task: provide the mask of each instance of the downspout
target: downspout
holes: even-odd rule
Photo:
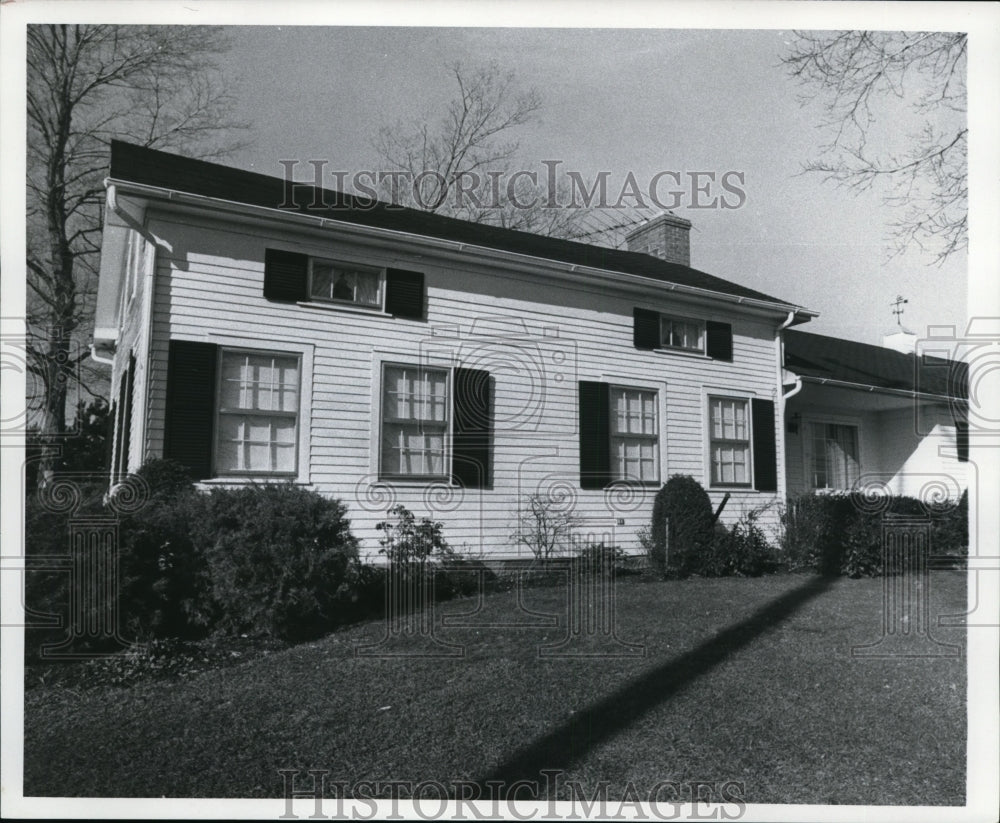
[[[114,359],[103,357],[97,354],[94,342],[92,342],[89,347],[91,357],[95,362],[106,365],[113,366],[114,364]]]
[[[793,323],[795,315],[795,311],[790,311],[785,321],[780,325],[778,329],[780,349],[780,366],[783,370],[785,366],[785,354],[784,339],[781,333]],[[796,374],[795,385],[789,392],[782,394],[782,415],[783,417],[784,404],[786,400],[794,396],[802,390],[802,378]]]
[[[788,392],[782,395],[782,399],[783,403],[801,391],[803,385],[801,376],[796,375],[794,387]]]
[[[781,437],[781,446],[782,464],[779,476],[778,493],[782,500],[787,499],[787,469],[788,460],[785,415],[786,401],[802,390],[802,379],[797,375],[795,385],[788,393],[782,393],[778,406],[779,410],[779,421]],[[783,333],[794,321],[796,312],[792,310],[788,314],[785,321],[779,326],[777,332],[779,352],[778,377],[778,384],[780,388],[783,384],[782,378],[785,368],[785,349]]]

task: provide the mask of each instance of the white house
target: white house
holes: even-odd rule
[[[654,493],[671,474],[691,474],[707,488],[715,506],[731,494],[722,520],[732,520],[747,508],[767,508],[763,523],[773,529],[788,488],[803,488],[801,431],[785,445],[786,419],[783,397],[802,383],[783,379],[783,330],[815,317],[816,313],[689,267],[689,221],[665,214],[630,235],[627,252],[450,219],[117,142],[112,147],[95,331],[95,356],[111,359],[115,420],[114,473],[133,471],[149,458],[168,457],[184,463],[203,486],[280,480],[298,483],[347,502],[354,530],[369,553],[378,549],[376,525],[395,501],[442,521],[453,548],[500,558],[526,554],[511,538],[517,511],[532,493],[575,510],[587,535],[637,549],[636,532],[648,522]],[[811,386],[793,399],[804,421],[825,419],[798,404],[824,401]],[[863,424],[855,460],[867,458],[869,427]]]

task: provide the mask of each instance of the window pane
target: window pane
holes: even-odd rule
[[[382,471],[386,474],[421,475],[442,475],[444,471],[444,431],[421,431],[417,425],[385,424],[382,441]]]
[[[240,408],[267,411],[276,410],[297,411],[298,363],[297,358],[234,352],[228,352],[223,354],[220,394],[220,402],[223,409]]]
[[[359,304],[370,305],[378,305],[380,301],[379,298],[379,275],[371,272],[359,272],[357,275],[356,286],[356,300]]]
[[[660,330],[661,334],[661,345],[665,347],[671,347],[697,351],[702,350],[702,326],[699,322],[661,316]]]
[[[332,264],[317,261],[313,261],[312,266],[312,296],[322,299],[332,299],[335,274],[334,268]]]
[[[381,277],[379,272],[363,271],[330,261],[312,260],[311,296],[318,299],[342,301],[371,306],[380,305],[380,289]]]
[[[856,483],[859,475],[857,427],[849,425],[812,423],[809,427],[809,466],[813,488],[849,489]]]

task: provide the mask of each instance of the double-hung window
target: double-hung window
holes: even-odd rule
[[[215,459],[216,474],[250,474],[295,475],[297,468],[297,428],[299,403],[300,361],[298,356],[252,351],[221,349],[220,357]]]
[[[711,483],[716,485],[749,486],[751,482],[750,433],[748,409],[748,400],[740,398],[709,397]]]
[[[611,420],[611,480],[620,481],[658,482],[659,478],[659,454],[657,391],[612,386],[610,390]]]
[[[384,364],[382,374],[380,474],[387,477],[444,477],[448,474],[446,447],[449,424],[449,370]]]
[[[852,488],[859,478],[858,441],[858,427],[853,425],[812,421],[806,425],[806,459],[808,478],[812,489],[833,489],[844,490]]]
[[[705,326],[704,322],[690,319],[660,315],[660,339],[661,347],[703,353],[705,348],[704,338]]]
[[[384,277],[382,270],[369,268],[317,258],[310,258],[309,295],[311,299],[326,302],[345,303],[367,308],[381,309]]]

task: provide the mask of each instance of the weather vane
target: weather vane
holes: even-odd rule
[[[889,305],[893,306],[892,312],[896,317],[898,326],[902,327],[901,321],[901,317],[904,311],[903,306],[908,303],[908,300],[903,298],[901,295],[898,295],[895,301]]]

